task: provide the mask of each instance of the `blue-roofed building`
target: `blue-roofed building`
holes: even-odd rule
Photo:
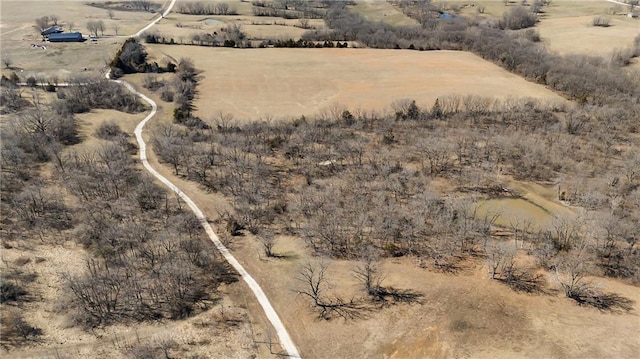
[[[85,41],[85,40],[80,32],[74,32],[72,33],[62,33],[50,34],[48,38],[50,42],[81,42]]]

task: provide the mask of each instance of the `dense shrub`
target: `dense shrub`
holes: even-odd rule
[[[238,13],[235,7],[229,6],[229,4],[223,2],[219,3],[215,3],[201,2],[189,1],[191,2],[179,2],[177,5],[177,12],[182,14],[197,15],[237,15]]]
[[[107,140],[112,140],[122,136],[126,135],[121,129],[119,125],[113,120],[107,120],[109,121],[104,121],[100,124],[96,130],[94,135],[99,138]]]
[[[607,17],[597,16],[593,18],[592,23],[593,26],[602,27],[609,27],[610,25],[610,19]]]
[[[83,83],[81,86],[71,86],[61,89],[56,93],[59,100],[54,106],[58,113],[79,113],[88,112],[91,108],[113,109],[125,112],[132,113],[139,112],[144,110],[144,105],[139,101],[138,97],[127,90],[122,85],[104,79],[94,80],[77,80]]]
[[[499,24],[502,29],[518,30],[534,26],[537,21],[537,16],[524,7],[517,6],[519,7],[513,7],[508,11],[504,13],[502,18]]]
[[[147,72],[147,65],[146,61],[147,55],[146,51],[142,45],[134,38],[128,38],[125,42],[111,62],[111,67],[120,69],[124,74],[140,72]]]

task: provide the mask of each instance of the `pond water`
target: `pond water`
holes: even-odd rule
[[[525,219],[533,223],[535,227],[541,229],[549,225],[553,219],[553,215],[539,206],[522,198],[502,198],[498,199],[492,199],[481,201],[478,210],[478,215],[482,217],[488,214],[493,215],[498,214],[496,224],[500,225],[507,226],[513,221]]]
[[[208,18],[204,20],[204,23],[208,25],[222,24],[225,23],[221,20]]]

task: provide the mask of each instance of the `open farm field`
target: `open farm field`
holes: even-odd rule
[[[211,34],[233,26],[239,26],[249,40],[280,39],[284,40],[289,39],[298,40],[306,30],[301,27],[299,19],[285,19],[276,17],[243,15],[213,16],[185,15],[173,13],[155,26],[151,32],[155,32],[168,39],[173,37],[175,42],[180,43],[191,43],[191,39],[193,35]],[[320,19],[308,19],[308,28],[324,28],[324,21]]]
[[[549,6],[544,6],[538,16],[540,20],[535,27],[540,34],[543,42],[549,50],[563,55],[568,54],[577,54],[600,55],[608,58],[614,49],[631,47],[634,38],[640,34],[640,20],[626,17],[630,7],[602,0],[588,0],[584,1],[568,0],[553,0]],[[447,7],[455,7],[461,9],[460,13],[466,16],[474,16],[478,15],[491,18],[500,18],[504,12],[519,4],[512,0],[506,7],[503,1],[489,0],[472,1],[454,0],[445,2]],[[597,27],[592,25],[593,19],[598,16],[609,20],[610,27]],[[482,14],[477,13],[482,8]]]
[[[609,9],[613,8],[616,4],[603,0],[552,0],[549,6],[544,6],[541,14],[542,18],[551,17],[566,17],[584,15],[596,15],[605,14]],[[521,1],[510,0],[505,5],[505,1],[501,0],[452,0],[435,2],[440,4],[446,8],[455,10],[459,10],[461,15],[470,16],[481,14],[496,17],[501,17],[503,13],[513,7],[521,5]],[[534,1],[528,1],[528,7]]]
[[[623,49],[632,45],[634,38],[640,34],[640,21],[621,16],[609,16],[611,26],[605,28],[592,26],[593,16],[576,16],[574,17],[560,17],[544,19],[537,26],[543,41],[549,50],[563,55],[570,54],[582,54],[601,55],[608,58],[615,49]]]
[[[559,96],[542,86],[528,82],[470,53],[450,51],[427,52],[359,49],[262,49],[240,50],[216,48],[165,46],[155,45],[149,47],[151,55],[156,57],[169,56],[174,58],[187,57],[193,59],[196,67],[202,70],[198,97],[195,103],[198,116],[207,119],[222,113],[231,114],[237,119],[278,118],[314,115],[340,107],[382,112],[387,111],[394,101],[407,98],[414,99],[420,105],[431,106],[436,98],[452,94],[489,96],[497,98],[524,97],[553,100],[562,100]]]
[[[364,1],[357,1],[353,7],[353,11],[363,16],[368,20],[377,22],[380,21],[392,25],[414,25],[418,23],[415,20],[408,17],[398,9],[394,7],[387,1],[366,0]]]
[[[536,26],[545,44],[549,50],[563,55],[573,53],[577,54],[600,55],[608,58],[615,49],[620,49],[631,47],[636,36],[640,35],[640,20],[627,17],[628,7],[604,1],[594,2],[587,1],[583,2],[573,1],[554,1],[551,6],[545,8],[545,13],[540,15],[541,21]],[[609,27],[592,26],[594,17],[600,17],[609,21]]]
[[[88,5],[81,1],[17,1],[9,0],[0,2],[0,35],[2,56],[12,58],[12,69],[2,68],[3,74],[15,71],[23,78],[43,76],[49,77],[56,76],[63,81],[67,76],[85,73],[98,74],[112,57],[125,39],[123,36],[132,34],[139,30],[141,23],[146,23],[156,16],[155,13],[139,11],[124,11],[112,10],[114,18],[110,18],[107,10]],[[36,18],[57,16],[57,22],[66,32],[75,31],[81,32],[88,39],[89,33],[86,26],[89,21],[104,21],[104,31],[97,42],[86,41],[82,43],[51,43],[42,41],[42,37],[34,27]],[[45,45],[46,49],[40,47],[32,48],[30,44]]]

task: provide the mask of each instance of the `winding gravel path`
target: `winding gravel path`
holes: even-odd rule
[[[150,98],[139,92],[128,83],[120,80],[110,80],[124,85],[130,91],[138,96],[152,107],[151,111],[136,127],[134,133],[139,146],[139,157],[145,168],[149,172],[174,192],[189,206],[204,228],[211,240],[224,257],[242,277],[254,294],[260,304],[271,324],[275,328],[281,345],[289,357],[294,358],[301,358],[296,347],[279,317],[266,295],[260,286],[223,244],[208,222],[206,217],[193,200],[189,197],[179,188],[153,168],[148,161],[146,153],[146,144],[142,135],[145,126],[155,115],[157,111],[157,104]],[[172,0],[168,7],[162,15],[153,21],[138,32],[130,37],[139,37],[142,33],[150,28],[163,18],[168,15],[175,4],[176,0]],[[105,78],[110,79],[110,72],[106,72]]]

